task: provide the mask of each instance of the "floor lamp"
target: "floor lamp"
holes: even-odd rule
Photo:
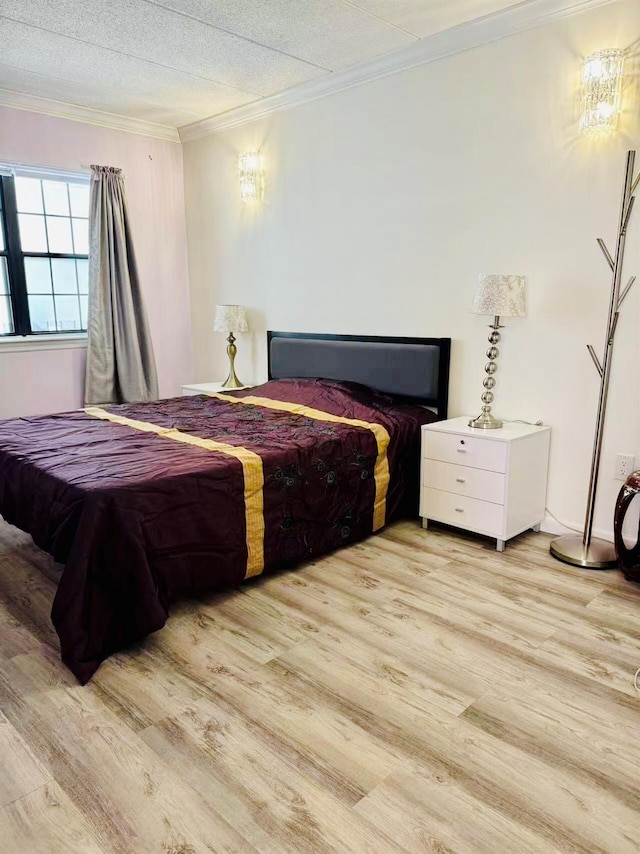
[[[622,304],[635,280],[633,275],[621,291],[621,280],[627,231],[635,200],[633,193],[640,182],[640,173],[634,178],[635,151],[628,151],[627,157],[615,255],[612,256],[603,239],[599,238],[597,242],[612,272],[612,281],[603,360],[599,360],[592,345],[586,345],[601,379],[585,522],[583,536],[566,535],[555,539],[550,544],[551,554],[558,559],[572,565],[593,569],[606,569],[615,567],[617,563],[614,545],[604,540],[592,538],[592,534],[602,443],[615,334]]]

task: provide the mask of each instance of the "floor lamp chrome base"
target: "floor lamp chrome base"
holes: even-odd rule
[[[592,539],[589,545],[585,545],[583,537],[578,535],[569,535],[558,537],[550,542],[550,552],[556,559],[571,565],[594,570],[607,570],[617,567],[617,562],[614,545],[607,541],[599,539]]]

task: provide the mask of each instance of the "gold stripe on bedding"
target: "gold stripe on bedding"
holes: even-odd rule
[[[320,410],[293,403],[255,396],[236,397],[221,393],[211,393],[207,395],[227,402],[239,404],[260,406],[275,410],[283,411],[321,421],[339,423],[367,429],[373,433],[377,444],[377,457],[374,470],[375,492],[373,515],[373,530],[377,531],[384,526],[386,519],[386,506],[390,475],[387,452],[390,441],[390,437],[386,428],[382,424],[339,416]]]
[[[264,480],[262,460],[258,454],[244,447],[238,447],[209,439],[205,439],[182,432],[174,428],[166,428],[152,423],[135,420],[109,412],[99,407],[87,407],[83,411],[90,416],[160,436],[207,450],[221,453],[239,460],[242,466],[244,481],[244,495],[246,526],[247,563],[245,579],[260,574],[264,567],[264,536],[265,528],[263,506],[263,494]]]

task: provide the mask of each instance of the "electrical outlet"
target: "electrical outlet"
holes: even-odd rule
[[[632,455],[617,454],[616,457],[615,474],[615,478],[619,480],[626,480],[629,475],[634,471],[635,457]]]

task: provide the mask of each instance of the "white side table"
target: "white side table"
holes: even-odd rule
[[[506,422],[502,428],[486,431],[468,426],[468,417],[462,417],[426,425],[422,427],[420,513],[425,529],[430,519],[496,538],[498,551],[503,551],[507,540],[530,528],[538,531],[545,514],[550,429],[516,422]]]
[[[183,396],[187,396],[220,392],[235,391],[240,389],[224,389],[222,382],[211,382],[209,383],[204,383],[183,385],[181,391]],[[243,389],[248,388],[251,386],[246,385],[239,387]]]

